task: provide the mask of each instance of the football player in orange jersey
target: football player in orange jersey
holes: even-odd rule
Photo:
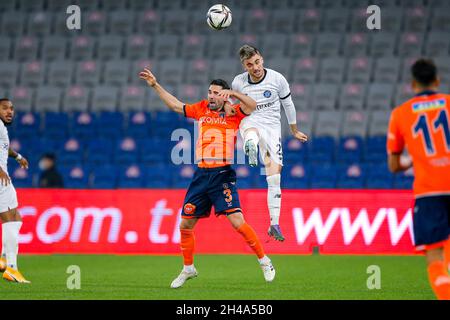
[[[438,93],[440,83],[435,64],[431,60],[419,59],[411,68],[413,77],[412,86],[416,96],[393,110],[390,120],[387,140],[388,162],[389,169],[393,172],[407,171],[413,165],[415,177],[414,182],[414,193],[415,199],[413,224],[414,232],[414,241],[417,249],[425,251],[427,261],[429,280],[432,288],[438,299],[450,300],[450,278],[448,272],[450,257],[449,239],[450,229],[450,95]],[[406,147],[412,159],[412,163],[404,163],[401,159],[401,154]]]
[[[193,256],[195,243],[194,228],[199,219],[209,217],[212,207],[214,207],[216,215],[225,215],[233,226],[242,236],[255,253],[262,269],[265,280],[271,282],[275,276],[275,270],[270,260],[265,254],[261,242],[252,227],[245,222],[240,205],[236,184],[236,174],[231,165],[233,158],[236,139],[236,134],[242,119],[255,110],[257,104],[252,98],[232,90],[224,80],[218,79],[211,82],[208,92],[208,99],[191,105],[185,104],[169,93],[158,83],[156,78],[149,69],[144,69],[139,75],[148,85],[154,89],[161,99],[171,110],[197,120],[199,129],[199,137],[196,148],[196,159],[198,163],[198,168],[188,189],[184,201],[180,226],[181,241],[180,241],[184,265],[183,269],[179,275],[171,284],[171,288],[179,288],[189,279],[195,278],[198,274],[193,262]],[[231,115],[226,114],[224,107],[230,97],[238,99],[241,103],[233,106],[235,113]]]

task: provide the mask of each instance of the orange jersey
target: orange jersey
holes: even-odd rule
[[[415,196],[439,195],[450,194],[450,131],[449,127],[450,119],[450,95],[441,94],[432,92],[425,92],[408,101],[394,109],[391,115],[388,132],[387,145],[387,150],[390,154],[401,153],[405,146],[412,158],[415,178],[414,181],[414,192]]]
[[[233,116],[226,116],[224,112],[213,111],[209,109],[207,100],[203,100],[195,104],[190,105],[186,104],[183,109],[186,117],[196,119],[198,122],[199,137],[196,143],[196,159],[199,167],[218,167],[231,164],[234,157],[234,149],[236,141],[236,133],[242,120],[246,116],[242,111],[239,105],[235,105],[236,114]]]

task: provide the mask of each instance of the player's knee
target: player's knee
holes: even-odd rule
[[[193,229],[195,225],[196,221],[197,220],[191,219],[185,219],[183,218],[180,223],[180,230],[183,229]]]
[[[241,212],[237,212],[227,216],[227,217],[231,223],[234,229],[239,229],[245,222],[243,215]]]
[[[426,252],[426,256],[427,264],[429,265],[437,261],[444,261],[444,258],[443,247],[439,248],[438,248],[427,250]]]
[[[273,187],[274,188],[279,188],[281,183],[281,176],[278,172],[277,174],[267,176],[267,178],[266,178],[269,188]]]

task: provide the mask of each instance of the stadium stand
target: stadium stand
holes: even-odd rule
[[[368,1],[284,0],[224,1],[233,11],[233,22],[228,31],[217,32],[207,28],[204,11],[215,1],[172,0],[1,0],[0,5],[0,93],[11,98],[16,107],[17,118],[10,130],[11,139],[31,161],[30,171],[21,170],[11,161],[11,173],[17,187],[36,187],[37,159],[46,150],[56,151],[67,186],[73,188],[184,188],[192,174],[192,164],[173,166],[169,155],[177,142],[171,140],[172,130],[181,127],[193,132],[193,123],[165,111],[165,107],[137,76],[138,71],[149,65],[168,90],[191,103],[206,96],[206,85],[211,78],[223,78],[230,82],[236,74],[242,72],[237,55],[238,48],[245,42],[260,47],[267,67],[281,71],[290,83],[300,129],[312,137],[305,145],[290,139],[287,123],[283,118],[284,152],[283,188],[410,188],[411,173],[393,177],[388,173],[385,161],[385,136],[389,112],[394,106],[411,97],[409,67],[415,58],[424,55],[435,59],[440,71],[444,91],[450,90],[450,2],[445,0],[389,1],[371,1],[390,9],[383,11],[382,29],[390,32],[368,31],[365,24]],[[265,188],[265,181],[255,169],[237,165],[240,188]],[[69,31],[65,26],[65,8],[70,4],[79,4],[84,12],[82,31]]]

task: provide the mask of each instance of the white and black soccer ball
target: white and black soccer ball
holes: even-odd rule
[[[215,5],[214,5],[208,10],[207,15],[207,24],[212,28],[216,30],[221,30],[226,28],[229,27],[232,21],[232,14],[230,9],[226,6],[222,4],[217,4]]]

